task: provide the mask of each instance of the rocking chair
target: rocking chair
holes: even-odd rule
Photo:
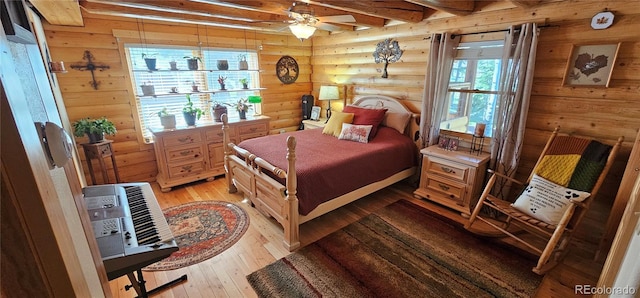
[[[566,254],[572,234],[583,218],[609,170],[623,140],[623,136],[612,146],[588,139],[558,134],[557,127],[550,137],[526,183],[521,182],[512,178],[490,170],[493,174],[487,184],[465,227],[469,229],[477,219],[522,243],[540,256],[537,264],[532,270],[536,273],[542,275],[555,266]],[[525,186],[517,200],[513,203],[498,198],[490,194],[499,177],[507,182]],[[510,223],[528,234],[538,235],[538,239],[522,237],[509,230]],[[497,220],[481,213],[483,207],[500,215]]]

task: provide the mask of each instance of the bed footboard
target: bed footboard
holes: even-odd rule
[[[287,138],[287,153],[288,167],[286,171],[274,166],[256,155],[230,142],[228,120],[227,115],[222,115],[223,128],[225,175],[230,193],[240,190],[245,198],[249,199],[256,209],[265,215],[270,216],[277,220],[284,227],[284,245],[290,251],[294,250],[300,246],[299,235],[299,222],[296,173],[295,172],[295,149],[296,143],[295,138],[291,136]],[[283,185],[271,177],[266,173],[271,173],[277,177],[285,179],[287,185]]]

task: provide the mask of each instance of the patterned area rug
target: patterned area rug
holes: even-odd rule
[[[441,220],[433,213],[405,200],[396,202],[269,265],[247,276],[248,281],[260,297],[435,297],[530,297],[543,279],[530,270],[536,263],[532,256],[514,251],[473,235],[462,228]]]
[[[244,209],[230,202],[212,201],[202,201],[189,203],[169,208],[163,211],[175,239],[180,249],[165,259],[142,269],[148,271],[160,271],[177,269],[198,263],[213,257],[235,244],[245,233],[249,225],[249,218]]]

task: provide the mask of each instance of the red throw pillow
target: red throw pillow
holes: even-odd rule
[[[379,124],[381,123],[387,110],[388,109],[375,109],[363,108],[355,106],[348,105],[344,107],[343,112],[348,113],[353,113],[354,115],[352,124],[357,125],[373,125],[368,139],[371,140],[376,135]]]

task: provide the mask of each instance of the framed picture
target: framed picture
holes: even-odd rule
[[[459,140],[458,138],[450,138],[447,145],[447,150],[453,151],[457,151],[458,150]]]
[[[310,120],[319,120],[320,113],[321,109],[319,106],[313,106],[311,112]]]
[[[449,140],[450,140],[447,136],[441,135],[439,137],[439,143],[438,143],[440,148],[444,149],[448,149]]]
[[[563,86],[577,86],[600,87],[608,87],[611,77],[613,69],[620,45],[619,42],[614,44],[591,44],[573,45],[567,64],[563,81]]]

